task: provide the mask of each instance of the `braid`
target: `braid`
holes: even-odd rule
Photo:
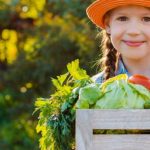
[[[101,43],[102,51],[102,57],[100,61],[101,66],[103,71],[104,71],[104,80],[106,80],[110,78],[111,77],[115,76],[116,66],[116,65],[118,62],[117,55],[117,51],[113,46],[110,39],[109,34],[108,35],[104,29],[102,32],[102,45]]]

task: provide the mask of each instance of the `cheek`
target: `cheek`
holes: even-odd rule
[[[150,43],[150,29],[148,30],[149,32],[147,32],[147,37]]]
[[[118,43],[121,43],[119,42],[123,39],[124,31],[123,27],[121,27],[117,25],[112,24],[110,28],[111,34],[110,33],[112,43],[115,45]]]
[[[147,42],[147,46],[149,46],[150,48],[150,29],[146,29],[148,30],[143,31],[145,39]],[[149,50],[150,52],[150,49]]]
[[[121,43],[122,45],[122,40],[125,38],[123,38],[125,31],[125,29],[121,26],[120,25],[115,23],[116,22],[112,22],[110,25],[110,31],[111,31],[110,35],[112,44],[114,48],[118,51],[119,51],[120,47]]]
[[[111,40],[113,47],[117,50],[118,50],[123,39],[123,35],[117,28],[115,31],[114,29],[111,35]]]

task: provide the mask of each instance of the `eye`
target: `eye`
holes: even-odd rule
[[[117,20],[120,21],[127,21],[129,19],[125,16],[120,16],[122,17],[118,17]]]
[[[143,21],[148,22],[150,22],[150,17],[143,17]]]

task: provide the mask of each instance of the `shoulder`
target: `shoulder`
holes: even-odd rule
[[[100,84],[104,82],[104,71],[101,72],[91,77],[92,81],[94,81],[96,83]]]
[[[123,61],[121,57],[120,56],[118,63],[118,67],[116,72],[115,75],[116,76],[120,74],[128,74],[126,75],[131,76],[125,66]],[[92,81],[96,83],[99,83],[100,84],[104,82],[104,71],[101,72],[91,77]]]

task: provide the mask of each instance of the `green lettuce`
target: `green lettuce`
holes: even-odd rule
[[[94,104],[98,101],[97,100],[101,98],[103,93],[101,91],[98,84],[91,83],[93,84],[90,84],[84,87],[79,90],[79,97],[78,101],[76,105],[78,108],[89,108],[94,105],[96,105]]]
[[[100,85],[100,84],[93,83],[80,89],[79,93],[79,97],[77,102],[76,104],[76,108],[85,109],[91,108],[102,109],[141,109],[145,107],[148,108],[150,105],[150,94],[149,90],[144,87],[145,86],[133,84],[128,82],[128,78],[127,75],[123,74],[116,76],[107,80],[107,81]]]

